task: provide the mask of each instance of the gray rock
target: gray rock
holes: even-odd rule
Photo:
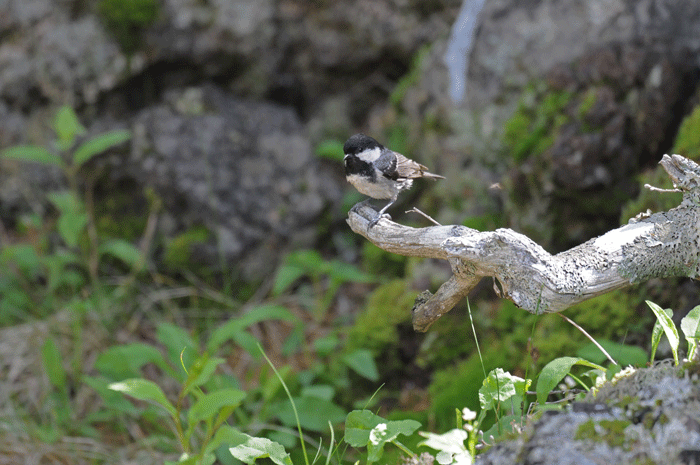
[[[292,110],[275,105],[243,101],[211,87],[188,89],[184,94],[201,94],[201,102],[194,107],[205,109],[201,114],[186,114],[176,109],[182,94],[171,93],[165,98],[172,103],[148,108],[138,115],[133,124],[134,135],[130,159],[125,163],[118,163],[111,168],[112,176],[133,176],[140,185],[154,187],[163,200],[178,230],[201,224],[218,236],[219,246],[213,243],[202,252],[202,263],[218,263],[218,253],[223,253],[227,263],[239,265],[246,278],[258,278],[271,271],[280,253],[292,247],[310,246],[318,233],[316,221],[324,205],[332,199],[339,197],[339,191],[329,190],[318,162],[313,156],[303,127]]]

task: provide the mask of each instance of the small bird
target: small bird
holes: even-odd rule
[[[444,177],[428,172],[425,166],[407,158],[401,154],[388,149],[371,137],[360,133],[352,136],[346,141],[343,148],[346,179],[361,193],[375,199],[390,199],[389,203],[381,209],[375,218],[370,221],[369,228],[373,227],[383,216],[385,212],[397,199],[399,193],[411,188],[414,179],[423,177],[431,180],[444,179]]]

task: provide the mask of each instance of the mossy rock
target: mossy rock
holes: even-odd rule
[[[348,335],[347,351],[351,352],[357,349],[364,348],[371,350],[376,357],[389,346],[396,345],[399,341],[399,333],[396,326],[403,323],[409,324],[411,320],[411,309],[413,305],[416,293],[410,287],[408,280],[396,279],[380,286],[372,293],[367,302],[365,311],[360,314]]]

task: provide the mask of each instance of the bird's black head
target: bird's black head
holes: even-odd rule
[[[374,139],[368,136],[361,133],[359,133],[350,137],[345,143],[343,148],[345,156],[350,154],[355,155],[367,150],[372,150],[376,148],[382,148],[384,147]]]

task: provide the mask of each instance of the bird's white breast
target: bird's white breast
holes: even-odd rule
[[[410,188],[411,180],[403,180],[400,182],[392,181],[382,176],[378,176],[375,182],[371,182],[367,177],[354,174],[351,174],[345,177],[359,192],[372,198],[379,199],[390,199],[395,197],[402,190]]]

